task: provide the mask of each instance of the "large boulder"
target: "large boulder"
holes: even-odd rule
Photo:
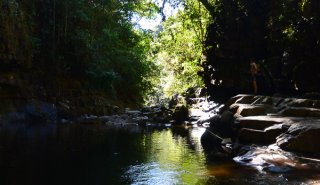
[[[254,95],[253,95],[240,94],[230,98],[220,110],[219,113],[221,114],[225,111],[230,109],[230,106],[237,102],[242,102],[244,104],[249,102],[253,100],[254,99]]]
[[[226,111],[221,115],[217,115],[213,117],[210,121],[210,129],[215,133],[224,138],[234,138],[235,136],[234,127],[233,129],[234,121],[234,117],[232,113],[228,111]]]
[[[264,144],[265,142],[265,133],[261,130],[257,130],[245,128],[244,128],[239,131],[238,136],[240,143],[246,144],[253,143],[260,144]]]
[[[212,152],[222,152],[223,150],[221,146],[222,139],[212,132],[212,130],[208,129],[206,129],[206,130],[201,137],[200,142],[201,140],[201,144],[204,149],[204,150]]]
[[[305,120],[298,123],[293,124],[286,133],[282,134],[278,137],[277,138],[277,145],[278,145],[283,149],[293,151],[310,154],[320,154],[320,142],[318,141],[320,133],[320,121],[319,119],[313,120],[308,119],[310,120]]]
[[[244,117],[251,116],[265,115],[269,112],[272,112],[267,109],[271,108],[273,108],[272,107],[260,105],[241,104],[240,104],[234,104],[230,106],[230,111],[236,114]]]
[[[276,138],[281,134],[287,131],[287,126],[286,126],[282,124],[277,124],[262,130],[258,130],[246,128],[242,128],[239,132],[238,136],[241,143],[245,143],[266,144],[271,144],[276,142]]]
[[[183,105],[180,105],[176,106],[173,112],[172,117],[172,118],[175,122],[176,123],[180,123],[189,119],[189,111],[187,107]]]
[[[245,105],[260,106],[264,106],[271,107],[276,105],[284,98],[278,97],[263,96],[259,96],[244,94],[240,94],[238,95],[233,97],[228,100],[222,108],[221,108],[219,113],[221,114],[225,111],[227,110],[234,109],[234,104],[237,105],[241,104]]]

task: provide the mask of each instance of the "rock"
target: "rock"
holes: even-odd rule
[[[207,89],[205,88],[198,88],[196,91],[196,96],[199,97],[205,97],[207,93]]]
[[[272,107],[259,105],[239,104],[232,104],[234,105],[230,106],[230,111],[235,113],[236,114],[240,115],[244,117],[251,116],[265,115],[269,112],[273,112],[268,110],[269,109]]]
[[[141,116],[143,117],[137,117],[133,118],[133,121],[139,125],[144,126],[146,125],[147,121],[149,121],[149,118],[145,116]]]
[[[290,171],[291,169],[290,167],[286,166],[271,166],[273,165],[265,167],[264,166],[263,170],[266,171],[274,173],[285,173]]]
[[[39,101],[33,100],[35,101],[28,102],[23,111],[28,117],[31,120],[29,121],[36,122],[57,121],[57,110],[55,105],[45,102]]]
[[[265,140],[272,141],[272,143],[275,143],[276,141],[276,137],[277,137],[281,134],[286,132],[289,129],[290,125],[288,124],[278,124],[271,126],[265,129],[264,130],[264,131],[266,134],[267,139]]]
[[[309,93],[304,93],[302,96],[302,98],[313,99],[320,100],[320,92],[307,92]]]
[[[126,114],[131,115],[138,115],[142,114],[142,112],[138,110],[126,110]]]
[[[239,131],[238,136],[240,143],[246,144],[250,143],[263,144],[267,143],[265,141],[265,132],[260,130],[248,129],[249,128],[244,128]]]
[[[224,153],[224,151],[221,145],[222,141],[222,139],[213,133],[211,130],[207,129],[206,130],[202,136],[201,137],[200,141],[202,146],[206,152],[210,152],[211,154],[218,155]]]
[[[254,101],[250,104],[254,105],[258,104],[262,104],[262,103],[265,98],[262,96],[257,96],[252,100]]]
[[[288,107],[278,112],[284,116],[301,117],[320,117],[320,109],[311,108],[301,107]]]
[[[307,154],[320,154],[320,142],[318,141],[320,133],[320,120],[318,119],[316,120],[305,120],[298,123],[293,124],[286,133],[282,134],[278,137],[276,142],[282,149],[299,152]]]
[[[180,104],[185,105],[186,103],[185,98],[182,96],[176,93],[176,94],[172,96],[171,100],[169,102],[169,109],[172,109],[176,107],[174,106],[178,106]]]
[[[244,128],[240,130],[238,135],[240,143],[246,143],[265,144],[271,144],[276,142],[276,138],[281,134],[287,131],[287,128],[285,127],[281,124],[278,124],[267,128],[264,130],[259,130]]]
[[[187,89],[183,94],[183,95],[186,99],[195,98],[196,98],[196,92],[195,88],[191,87]]]
[[[146,113],[147,111],[147,113],[152,111],[152,108],[150,107],[143,107],[141,110],[142,113]]]
[[[286,106],[293,100],[290,98],[283,98],[285,99],[280,99],[275,106],[279,109],[283,109],[284,107],[288,107]]]
[[[258,97],[259,99],[259,96],[249,95],[243,95],[242,97],[238,98],[235,102],[235,103],[240,104],[250,104],[254,102]]]
[[[266,171],[276,173],[283,173],[287,172],[291,170],[305,170],[309,169],[313,165],[306,165],[300,162],[299,163],[298,157],[288,152],[286,152],[280,149],[275,147],[271,145],[267,147],[250,147],[249,151],[234,158],[233,158],[236,162],[249,166],[253,167],[260,171]]]
[[[303,99],[293,99],[289,104],[288,102],[288,106],[295,107],[305,107],[314,108],[317,103],[318,105],[318,101],[317,100]]]
[[[111,105],[109,106],[111,110],[111,111],[113,114],[121,112],[120,111],[120,107],[119,107],[115,105]]]
[[[221,114],[225,111],[230,109],[230,106],[234,104],[238,99],[244,97],[242,96],[247,96],[242,94],[241,94],[236,96],[235,96],[231,98],[227,101],[223,107],[222,106],[219,112],[219,114]]]
[[[274,101],[278,101],[273,99],[275,98],[270,97],[266,96],[268,97],[264,97],[260,99],[263,100],[259,103],[265,105],[269,105],[273,106],[274,105]]]
[[[221,115],[217,115],[211,118],[210,121],[210,130],[211,130],[215,133],[224,138],[234,138],[235,136],[235,134],[233,128],[234,119],[232,113],[228,111],[226,111]]]
[[[227,138],[233,138],[235,137],[234,126],[234,121],[235,119],[233,114],[229,111],[225,111],[221,116],[221,124],[222,124],[219,132],[220,132],[222,137]]]
[[[236,122],[243,128],[247,128],[259,130],[263,130],[268,127],[272,126],[276,124],[282,124],[284,123],[289,124],[293,122],[295,121],[293,120],[301,120],[297,118],[290,118],[270,116],[250,116],[248,117],[244,117],[238,118],[234,121]]]
[[[189,111],[187,107],[183,105],[179,105],[178,107],[177,105],[172,115],[172,119],[176,122],[174,123],[180,123],[189,119]]]
[[[107,122],[111,120],[112,118],[112,116],[100,116],[99,119],[104,122]]]
[[[237,131],[234,139],[238,136],[240,142],[250,144],[271,144],[276,142],[282,149],[299,152],[307,154],[320,154],[320,143],[317,141],[320,134],[320,108],[318,108],[320,101],[318,100],[302,99],[246,95],[237,95],[228,100],[226,104],[221,109],[218,115],[208,118],[199,120],[198,122],[210,121],[210,130],[223,138],[233,136],[227,132]],[[279,171],[283,170],[272,166],[265,169],[271,171]]]
[[[89,116],[85,115],[83,116],[82,116],[77,119],[77,123],[86,124],[102,124],[102,121],[99,117],[92,115]]]

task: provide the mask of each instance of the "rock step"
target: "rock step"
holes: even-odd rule
[[[223,107],[221,107],[216,117],[222,117],[219,119],[213,119],[209,118],[211,129],[224,133],[230,122],[235,124],[233,128],[237,128],[238,130],[235,136],[241,143],[248,144],[270,144],[275,142],[282,150],[295,151],[301,153],[320,156],[320,144],[319,140],[320,132],[320,100],[295,98],[272,97],[268,96],[259,96],[242,94],[230,98]],[[226,117],[233,119],[223,120],[222,118],[225,113],[231,114]]]
[[[320,109],[315,108],[301,107],[288,107],[278,112],[285,116],[298,117],[320,117]]]
[[[319,140],[320,132],[320,119],[306,119],[304,120],[296,123],[290,126],[290,127],[287,132],[282,134],[278,137],[276,142],[278,146],[285,150],[293,151],[298,152],[305,153],[313,155],[315,154],[320,155],[320,144]]]
[[[279,124],[266,128],[268,129],[262,130],[258,130],[246,128],[243,128],[239,131],[238,136],[240,143],[247,144],[255,143],[256,144],[271,144],[276,142],[276,138],[283,133],[287,131],[287,127],[285,127],[281,124]]]
[[[288,98],[282,99],[282,101],[281,102],[280,100],[277,106],[281,108],[281,107],[285,106],[294,107],[300,107],[315,108],[320,109],[320,100],[303,99]]]
[[[296,121],[303,119],[301,118],[282,117],[274,116],[251,116],[247,117],[241,117],[236,119],[235,122],[235,123],[239,124],[240,128],[246,128],[258,130],[263,130],[267,128],[268,127],[279,124],[287,124],[289,125]]]

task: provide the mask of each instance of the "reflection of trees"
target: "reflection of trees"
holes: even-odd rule
[[[199,128],[186,127],[182,127],[182,126],[180,127],[175,127],[171,128],[171,133],[172,131],[173,136],[176,140],[180,138],[182,138],[184,139],[186,143],[186,147],[191,150],[194,151],[198,151],[196,152],[202,151],[202,147],[200,142],[200,138],[203,133],[204,127],[203,130]]]
[[[194,145],[192,143],[192,138],[188,129],[181,127],[174,127],[173,129],[153,132],[152,135],[151,142],[149,146],[151,149],[152,155],[154,158],[153,160],[160,164],[160,167],[164,169],[170,169],[176,171],[178,176],[179,182],[178,184],[195,184],[202,175],[198,173],[205,174],[200,171],[203,169],[203,161],[204,159],[202,153],[198,151],[194,148],[189,147]]]
[[[186,146],[190,149],[194,151],[196,150],[195,144],[193,140],[190,135],[189,129],[184,127],[173,127],[171,130],[172,133],[174,138],[177,139],[180,137],[184,138],[186,142]]]
[[[99,184],[121,184],[121,177],[123,170],[137,161],[142,162],[146,161],[149,153],[145,152],[147,147],[143,146],[144,135],[137,133],[135,129],[108,128],[102,125],[81,125],[77,124],[61,125],[42,125],[30,127],[26,127],[24,123],[13,128],[0,130],[0,164],[1,168],[6,170],[5,175],[0,175],[0,184],[60,184],[64,181],[64,184],[92,184],[92,179]],[[49,178],[53,173],[55,178]]]
[[[171,130],[172,133],[174,137],[178,136],[185,137],[189,137],[189,130],[186,128],[182,126],[174,126],[176,127],[172,127]]]

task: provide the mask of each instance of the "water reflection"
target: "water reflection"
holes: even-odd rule
[[[167,128],[141,128],[136,125],[108,125],[81,125],[77,124],[61,125],[36,125],[17,124],[13,125],[1,125],[0,130],[0,184],[21,185],[37,185],[66,184],[71,185],[142,184],[221,184],[301,184],[320,180],[320,175],[316,173],[303,175],[291,174],[263,174],[252,168],[238,165],[232,161],[211,160],[204,154],[200,142],[200,138],[205,128],[195,128],[175,127],[171,129]]]
[[[133,184],[195,184],[199,179],[204,178],[203,174],[205,174],[206,170],[204,165],[205,161],[205,157],[201,150],[200,137],[204,131],[204,128],[187,129],[182,127],[177,127],[170,130],[163,130],[154,132],[144,138],[145,152],[146,150],[148,158],[146,164],[133,165],[128,168],[124,178],[129,178]]]

